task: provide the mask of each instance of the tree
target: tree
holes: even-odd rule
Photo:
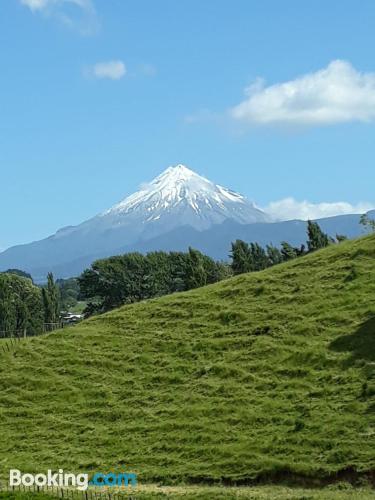
[[[299,247],[294,247],[295,253],[296,251],[297,257],[299,257],[304,255],[308,252],[306,252],[306,248],[304,244],[300,244],[302,245]]]
[[[146,280],[149,271],[145,256],[139,253],[135,252],[118,256],[98,260],[93,263],[90,269],[85,270],[78,279],[82,298],[91,300],[90,312],[94,311],[96,303],[97,312],[103,312],[127,303],[135,302],[150,297]]]
[[[0,331],[3,331],[14,334],[16,332],[19,334],[25,331],[30,335],[41,332],[43,327],[44,313],[41,290],[30,281],[32,280],[12,274],[0,274]]]
[[[327,234],[325,234],[317,223],[309,220],[307,229],[308,239],[307,243],[309,252],[312,252],[322,248],[327,247],[330,243],[330,239]]]
[[[223,280],[233,276],[232,268],[228,263],[224,262],[216,261],[204,255],[205,261],[205,266],[207,273],[207,283],[215,283]],[[209,262],[206,261],[208,258]]]
[[[145,294],[149,297],[156,297],[171,293],[171,260],[168,253],[161,251],[151,252],[146,255],[145,270],[146,271],[144,289],[145,287]]]
[[[251,267],[251,271],[259,271],[269,267],[269,263],[267,255],[265,250],[257,243],[250,243],[250,255]]]
[[[42,289],[42,296],[44,312],[44,323],[53,323],[52,319],[53,317],[53,313],[52,304],[47,290],[44,286]]]
[[[60,313],[59,294],[59,290],[54,280],[53,274],[50,272],[47,276],[47,285],[43,289],[43,301],[45,308],[45,323],[56,323],[59,321]]]
[[[373,232],[375,232],[375,220],[369,218],[368,214],[363,214],[360,219],[360,224],[362,225],[367,229]]]
[[[297,249],[293,247],[288,243],[284,241],[282,242],[281,243],[281,253],[283,261],[288,261],[297,258],[298,254]]]
[[[69,278],[67,279],[60,279],[56,280],[56,285],[58,286],[59,290],[60,304],[61,310],[69,310],[76,305],[79,299],[79,295],[80,291],[78,282],[77,278]]]
[[[187,289],[185,281],[186,271],[188,263],[188,257],[187,253],[181,252],[170,252],[169,255],[170,268],[169,287],[169,292],[171,293],[183,291]]]
[[[12,274],[29,279],[33,282],[32,276],[28,273],[24,271],[17,269],[9,269],[5,271],[5,273],[10,274]]]
[[[231,244],[231,251],[230,256],[232,260],[231,265],[232,270],[234,275],[245,273],[252,271],[252,260],[251,251],[249,245],[245,242],[238,239]]]
[[[348,240],[348,237],[346,235],[336,234],[336,241],[339,243],[341,243]]]
[[[271,244],[266,246],[267,259],[268,259],[269,266],[277,265],[283,261],[283,256],[279,248],[276,247]]]
[[[203,254],[197,250],[189,247],[187,264],[185,278],[185,284],[187,289],[192,289],[197,288],[203,286],[207,284],[207,272],[205,268],[205,262]]]
[[[20,300],[17,300],[15,304],[16,322],[16,331],[21,332],[25,332],[23,331],[27,330],[29,316],[29,312],[24,302]]]
[[[15,297],[10,280],[2,278],[4,279],[0,279],[0,332],[12,332],[16,331],[16,324],[17,320],[15,306]]]

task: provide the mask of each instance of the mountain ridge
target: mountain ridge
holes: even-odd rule
[[[113,253],[105,254],[91,254],[55,267],[52,270],[57,277],[68,277],[78,275],[94,261],[98,259],[120,254],[138,251],[142,253],[153,251],[186,251],[191,246],[217,260],[227,260],[229,255],[231,242],[240,239],[249,242],[256,242],[262,245],[272,244],[279,246],[282,241],[287,241],[296,247],[306,242],[307,221],[296,220],[267,223],[258,223],[246,225],[242,225],[229,220],[204,231],[198,231],[188,226],[182,226],[160,236],[147,240],[140,240],[135,244],[117,248]],[[365,234],[364,230],[360,223],[360,215],[354,214],[330,217],[316,220],[324,231],[332,237],[344,233],[351,239]],[[45,280],[46,268],[34,269],[34,278],[37,282]],[[375,217],[375,211],[370,211],[370,216]]]
[[[143,184],[140,189],[105,211],[77,225],[64,227],[42,240],[12,247],[0,253],[0,271],[10,268],[19,268],[31,273],[36,281],[43,281],[48,271],[52,271],[58,277],[69,277],[79,274],[96,259],[129,251],[172,250],[186,250],[190,245],[217,259],[227,259],[231,241],[238,239],[257,242],[263,245],[271,243],[278,245],[284,240],[296,245],[304,244],[306,221],[271,221],[270,217],[243,196],[208,180],[183,165],[168,168],[149,183]],[[359,224],[360,215],[347,215],[319,220],[325,231],[333,238],[338,232],[352,237],[360,236],[363,228]]]
[[[144,185],[137,191],[109,209],[75,226],[67,226],[60,229],[45,239],[7,249],[0,254],[0,269],[11,267],[19,267],[31,270],[44,266],[45,269],[94,253],[105,255],[127,245],[134,244],[139,240],[151,239],[179,227],[187,225],[199,231],[205,230],[228,219],[241,223],[270,222],[270,218],[242,195],[216,184],[199,175],[180,163],[174,167],[169,167],[152,181]]]

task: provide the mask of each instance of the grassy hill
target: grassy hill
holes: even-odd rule
[[[125,307],[87,321],[76,327],[24,342],[9,353],[0,353],[0,464],[3,471],[16,467],[26,471],[43,471],[52,466],[74,471],[118,471],[126,466],[139,474],[139,482],[219,482],[245,484],[255,481],[276,482],[284,480],[323,484],[334,479],[355,480],[359,475],[375,478],[375,238],[371,236],[336,246],[262,272],[239,276],[211,286]]]

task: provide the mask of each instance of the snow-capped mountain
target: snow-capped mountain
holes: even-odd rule
[[[44,274],[47,270],[57,268],[64,264],[82,259],[87,266],[87,257],[93,255],[97,257],[116,254],[124,247],[131,245],[136,249],[137,242],[142,243],[182,227],[189,227],[194,230],[203,231],[226,221],[242,224],[271,222],[269,217],[243,196],[228,189],[218,185],[199,175],[183,165],[166,168],[163,173],[150,182],[143,185],[139,190],[108,210],[76,226],[71,226],[61,229],[51,236],[43,240],[11,248],[0,254],[0,270],[17,267],[36,274]],[[175,247],[171,241],[171,250]]]
[[[220,223],[227,219],[232,219],[240,223],[269,222],[270,218],[242,195],[218,185],[199,175],[182,164],[167,168],[164,172],[149,183],[142,186],[140,190],[125,199],[100,216],[105,219],[112,219],[121,224],[122,220],[126,223],[133,218],[141,219],[143,224],[158,221],[168,221],[169,229],[172,226],[189,225],[197,229],[206,229],[212,225]]]

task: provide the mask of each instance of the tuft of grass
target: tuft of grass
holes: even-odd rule
[[[25,472],[42,472],[50,468],[79,472],[131,470],[137,472],[140,483],[159,482],[163,484],[208,483],[243,485],[255,482],[303,482],[316,485],[338,480],[356,483],[361,476],[373,481],[375,466],[375,369],[375,235],[353,241],[349,241],[261,272],[236,277],[204,288],[127,306],[81,323],[73,328],[31,339],[9,352],[0,352],[0,461],[2,470],[17,468]],[[352,265],[356,267],[356,279],[346,280]],[[306,492],[306,498],[332,498],[315,496]]]

